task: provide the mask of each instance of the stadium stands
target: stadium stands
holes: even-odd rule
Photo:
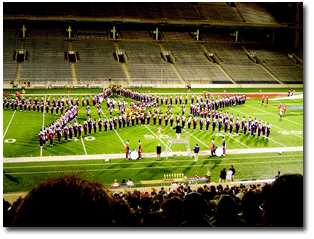
[[[126,190],[115,193],[98,183],[93,183],[74,176],[66,176],[61,178],[51,179],[34,187],[24,198],[20,198],[11,204],[3,199],[4,227],[144,227],[228,227],[232,228],[239,227],[282,227],[303,228],[303,176],[299,174],[283,174],[271,183],[255,183],[244,185],[205,185],[192,190],[190,186],[179,185],[174,189],[165,190],[163,187],[158,191],[152,187],[149,191]]]
[[[65,86],[89,86],[94,85],[102,87],[109,77],[117,84],[127,86],[136,86],[185,87],[192,84],[195,86],[205,84],[215,86],[228,84],[231,88],[243,84],[269,84],[280,86],[287,84],[303,85],[303,47],[279,49],[275,32],[277,28],[282,28],[283,32],[287,31],[287,22],[279,23],[268,3],[253,3],[241,2],[237,3],[217,2],[182,3],[172,2],[134,3],[104,2],[106,3],[60,4],[46,3],[39,9],[34,10],[29,3],[21,3],[17,6],[5,2],[4,18],[14,21],[21,16],[27,18],[31,16],[50,19],[52,21],[59,19],[59,23],[52,25],[44,21],[35,27],[31,27],[31,19],[26,23],[27,35],[22,42],[21,31],[16,24],[20,25],[23,20],[4,28],[4,58],[3,80],[5,88],[16,86],[29,81],[33,85],[44,85],[50,87],[54,85]],[[26,61],[19,63],[12,61],[14,52],[22,47],[29,53]],[[72,49],[80,56],[76,62],[70,63],[64,59],[64,53]],[[117,50],[123,50],[127,62],[119,62],[114,56]],[[72,40],[68,41],[65,33],[70,24],[74,30]],[[118,37],[115,41],[110,36],[113,26],[118,31]],[[171,62],[166,62],[162,55],[166,50],[171,56]],[[155,41],[153,35],[157,27],[161,38]],[[193,39],[193,34],[198,30],[200,34],[200,40]],[[63,20],[58,17],[70,18],[76,21]]]

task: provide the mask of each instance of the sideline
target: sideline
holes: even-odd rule
[[[116,159],[121,159],[125,158],[125,154],[100,154],[98,155],[83,155],[61,156],[54,156],[32,157],[23,157],[7,158],[3,158],[3,163],[13,163],[34,162],[57,161],[70,161],[89,160],[93,160]],[[279,151],[283,152],[303,152],[303,146],[296,147],[289,147],[267,148],[263,148],[241,149],[227,149],[225,154],[248,154],[271,153],[278,153]],[[189,156],[187,151],[183,151],[179,152],[172,152],[170,157],[175,156]],[[144,158],[155,158],[157,153],[153,152],[151,153],[143,153],[142,156]],[[205,151],[200,151],[199,156],[203,156],[210,155],[210,149]],[[221,157],[213,156],[213,159],[217,159]],[[161,157],[165,157],[164,151],[161,155]]]

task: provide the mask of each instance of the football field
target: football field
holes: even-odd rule
[[[99,133],[98,131],[80,139],[64,142],[64,137],[61,144],[57,144],[57,139],[52,147],[48,143],[40,149],[37,135],[42,127],[48,126],[60,116],[55,114],[20,110],[3,110],[3,153],[4,163],[3,167],[4,193],[27,191],[45,179],[67,174],[77,174],[86,179],[109,185],[116,179],[120,182],[124,179],[132,178],[133,182],[140,186],[140,181],[163,179],[165,174],[183,174],[188,177],[194,177],[196,172],[201,176],[205,176],[206,171],[210,170],[213,182],[218,182],[219,173],[224,168],[228,169],[232,163],[237,170],[236,179],[241,180],[246,179],[273,178],[279,170],[283,173],[303,173],[303,110],[297,109],[297,106],[303,106],[303,99],[287,100],[270,100],[268,105],[261,103],[261,98],[247,98],[245,105],[222,108],[222,113],[227,112],[235,117],[239,116],[240,121],[245,117],[248,122],[249,117],[267,123],[271,126],[269,138],[256,136],[252,137],[248,131],[245,136],[241,130],[237,136],[234,131],[230,134],[216,131],[212,132],[211,125],[207,132],[204,125],[202,132],[197,125],[196,130],[184,128],[181,137],[188,140],[191,150],[198,144],[201,152],[197,163],[187,155],[186,145],[182,144],[175,144],[168,147],[168,140],[176,138],[175,130],[162,124],[162,135],[158,138],[157,133],[158,126],[153,126],[152,119],[149,124],[141,125]],[[68,94],[61,90],[56,90],[39,94],[35,92],[25,96],[25,98],[32,97],[57,97],[67,96],[81,99],[82,96],[92,98],[97,91],[81,90]],[[125,145],[128,140],[130,149],[137,150],[139,139],[143,148],[143,158],[139,160],[125,160]],[[215,145],[221,147],[223,135],[226,139],[227,149],[225,157],[210,156],[209,148],[211,141],[215,139]],[[192,95],[174,90],[171,92],[154,90],[153,94],[166,96]],[[82,124],[87,119],[85,108],[80,103],[78,116],[76,120]],[[155,153],[158,143],[162,148],[162,156],[161,161],[156,161]],[[287,108],[286,113],[280,119],[278,106],[281,101]],[[110,114],[104,101],[102,107],[102,119],[109,118]],[[91,106],[91,119],[98,121],[98,115],[96,107]],[[172,106],[172,114],[181,116],[180,104]],[[130,106],[131,100],[116,95],[109,97],[116,101],[125,100]],[[167,147],[170,154],[167,160],[164,156]],[[166,106],[159,106],[163,113],[167,110]],[[185,114],[189,115],[190,99]],[[113,115],[119,115],[120,111],[114,111]],[[202,94],[201,90],[193,94]],[[110,159],[109,163],[103,160]],[[243,93],[247,91],[243,88]],[[278,154],[280,150],[282,154]]]

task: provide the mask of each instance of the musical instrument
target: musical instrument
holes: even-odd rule
[[[133,149],[129,151],[130,158],[133,160],[137,160],[139,156],[137,151],[134,149]]]
[[[221,147],[217,147],[217,149],[215,151],[216,156],[222,156],[223,154],[223,149]]]

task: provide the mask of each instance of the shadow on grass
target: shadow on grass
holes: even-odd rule
[[[19,183],[19,180],[18,179],[13,177],[9,174],[4,171],[3,172],[4,176],[11,181],[18,183]]]

